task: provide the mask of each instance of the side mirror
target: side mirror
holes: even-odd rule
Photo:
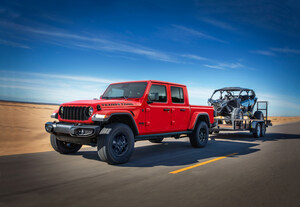
[[[100,99],[102,99],[103,95],[102,96],[101,94]]]
[[[151,98],[150,94],[149,93],[148,98],[147,104],[149,104],[153,103],[152,99]]]

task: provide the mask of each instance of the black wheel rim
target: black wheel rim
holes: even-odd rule
[[[201,128],[199,132],[199,138],[200,142],[205,142],[206,138],[206,129],[205,128]]]
[[[126,135],[122,133],[119,133],[115,135],[112,142],[112,149],[115,155],[117,156],[121,156],[125,154],[127,152],[128,148],[128,139]]]

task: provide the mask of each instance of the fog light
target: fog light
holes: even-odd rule
[[[85,134],[85,130],[83,129],[81,129],[80,132],[80,134]]]
[[[46,131],[49,133],[53,131],[53,127],[50,125],[46,125],[48,126],[45,126]]]

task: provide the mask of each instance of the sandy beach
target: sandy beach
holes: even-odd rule
[[[30,153],[49,151],[53,150],[50,144],[49,139],[49,134],[45,132],[44,127],[45,122],[55,120],[50,118],[53,111],[59,107],[58,105],[31,104],[27,103],[6,102],[0,101],[0,112],[1,116],[0,123],[1,128],[0,139],[0,156],[17,154]],[[273,125],[286,124],[284,123],[300,122],[300,117],[269,117],[272,121]]]

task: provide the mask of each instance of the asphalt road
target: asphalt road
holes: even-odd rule
[[[136,143],[135,151],[129,163],[117,166],[112,166],[99,161],[95,148],[85,148],[73,155],[62,155],[55,152],[48,152],[0,157],[0,206],[74,206],[172,206],[281,206],[300,206],[300,123],[269,127],[267,137],[256,139],[247,133],[229,134],[222,134],[212,137],[205,149],[195,149],[191,147],[187,139],[166,139],[163,144],[153,144],[146,141]],[[174,174],[170,172],[200,163],[203,165]],[[205,162],[233,153],[238,154],[211,162]]]

